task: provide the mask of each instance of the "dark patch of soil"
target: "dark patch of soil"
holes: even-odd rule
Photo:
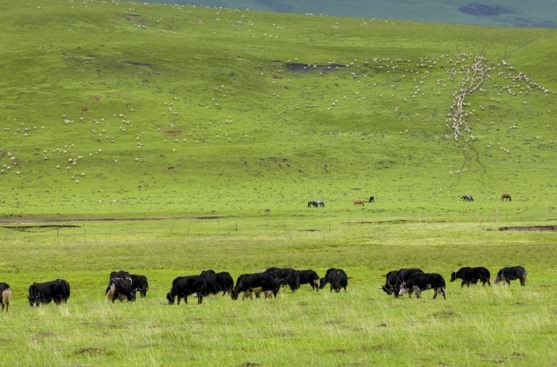
[[[139,67],[151,68],[155,65],[148,63],[144,62],[128,61],[124,63]]]
[[[315,64],[291,63],[285,63],[284,66],[287,71],[298,72],[321,71],[333,71],[341,69],[345,67],[345,65],[337,64],[329,64],[325,65]]]
[[[169,130],[163,131],[164,134],[174,136],[182,134],[183,130],[179,129],[181,130]]]
[[[499,230],[502,231],[543,231],[556,232],[557,230],[557,225],[546,225],[544,226],[518,226],[500,227]]]
[[[62,228],[77,228],[81,227],[79,225],[61,224],[46,224],[42,225],[18,225],[2,226],[2,228],[10,229],[19,231],[23,232],[30,231],[35,229]]]
[[[471,3],[473,4],[468,4],[458,9],[462,13],[463,13],[475,16],[497,16],[504,12],[503,8],[496,6],[491,6],[479,3]]]

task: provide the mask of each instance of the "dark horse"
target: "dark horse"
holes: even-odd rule
[[[464,195],[460,198],[464,201],[467,202],[473,202],[474,200],[472,196],[470,195]]]
[[[512,201],[512,200],[511,196],[507,193],[503,193],[501,197],[501,201]]]
[[[325,204],[323,200],[310,200],[312,201],[308,201],[308,207],[325,207]]]

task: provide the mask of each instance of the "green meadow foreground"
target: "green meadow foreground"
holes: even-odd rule
[[[492,366],[549,366],[557,364],[556,297],[554,290],[557,239],[554,231],[500,231],[500,227],[555,227],[557,220],[555,163],[557,159],[555,113],[557,102],[557,31],[549,29],[517,29],[278,14],[247,11],[106,1],[8,0],[0,3],[0,249],[0,281],[11,284],[13,296],[9,312],[0,314],[0,362],[1,366]],[[329,267],[344,268],[350,277],[347,292],[281,291],[276,299],[237,300],[219,296],[170,307],[165,297],[175,276],[198,274],[204,268],[230,272],[234,278],[273,266],[315,270],[322,276]],[[460,282],[447,283],[447,300],[433,300],[431,290],[422,299],[394,298],[380,291],[388,270],[415,266],[448,278],[462,266],[486,266],[494,278],[499,267],[521,265],[529,271],[527,285],[460,288]],[[150,287],[147,297],[132,303],[107,303],[104,297],[110,271],[121,269],[148,276]],[[65,277],[73,288],[67,305],[30,308],[26,295],[30,283]],[[356,208],[352,201],[375,196],[375,203]],[[307,208],[308,200],[324,199],[325,208]],[[512,195],[512,201],[500,201],[503,192]],[[473,195],[474,202],[461,201],[462,195]]]
[[[23,232],[3,229],[2,280],[11,284],[14,295],[9,313],[1,314],[3,365],[68,366],[136,365],[143,366],[282,366],[375,366],[496,366],[554,365],[557,361],[557,354],[552,346],[556,343],[555,268],[555,235],[548,232],[499,231],[501,223],[471,224],[421,223],[393,224],[372,222],[358,223],[319,220],[306,213],[295,220],[286,218],[189,220],[146,222],[75,223],[73,228],[29,229]],[[197,274],[204,268],[230,272],[234,278],[243,273],[258,271],[270,266],[312,268],[322,275],[328,267],[342,267],[350,277],[348,292],[332,293],[326,288],[316,292],[306,285],[294,293],[283,289],[276,299],[233,300],[228,296],[211,296],[198,305],[195,297],[189,297],[189,304],[169,305],[165,297],[175,276]],[[432,300],[432,291],[426,291],[421,299],[393,298],[380,290],[386,271],[415,265],[427,271],[441,273],[447,281],[447,299]],[[500,266],[524,265],[530,271],[527,284],[460,287],[460,281],[449,283],[450,273],[462,266],[486,266],[494,276]],[[146,297],[131,303],[108,303],[104,297],[109,272],[121,268],[147,276],[151,285]],[[26,299],[27,288],[32,282],[52,279],[62,277],[71,282],[72,292],[68,303],[58,306],[51,304],[32,309]]]

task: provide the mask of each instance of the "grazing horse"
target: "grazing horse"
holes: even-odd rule
[[[310,200],[312,201],[308,201],[308,207],[325,207],[325,204],[323,200]]]
[[[370,203],[374,203],[375,201],[374,196],[370,196],[368,203],[369,202]]]
[[[6,312],[8,312],[9,306],[9,302],[11,298],[12,295],[10,287],[7,283],[0,283],[0,293],[1,309],[3,313],[4,309],[5,308],[6,308]]]
[[[503,193],[501,197],[501,201],[512,201],[512,200],[511,196],[507,193]]]
[[[359,206],[357,205],[364,206],[365,206],[363,201],[358,199],[359,200],[355,200],[353,203],[354,206]]]
[[[474,200],[472,196],[470,195],[464,195],[460,198],[464,201],[467,202],[473,202]]]

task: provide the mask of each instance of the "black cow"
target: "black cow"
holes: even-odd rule
[[[1,308],[3,313],[5,307],[6,311],[7,313],[9,308],[9,303],[12,295],[10,287],[7,283],[0,282],[0,294]]]
[[[466,202],[473,202],[474,200],[472,196],[467,194],[462,196],[461,195],[461,200],[465,201]]]
[[[136,291],[132,285],[132,279],[129,277],[115,277],[112,278],[106,291],[106,298],[114,303],[115,300],[118,299],[122,302],[125,298],[129,301],[135,301],[136,297]]]
[[[383,291],[388,294],[392,294],[394,297],[398,297],[401,285],[411,276],[415,273],[423,273],[422,269],[416,268],[402,268],[402,269],[390,271],[385,275],[386,279],[385,285],[382,286]],[[409,296],[411,296],[414,290],[409,290]]]
[[[183,297],[185,302],[187,305],[187,296],[195,293],[198,299],[198,304],[201,304],[204,296],[207,292],[206,283],[203,277],[199,275],[188,276],[178,277],[173,280],[172,285],[171,291],[167,295],[167,300],[170,302],[168,303],[173,305],[177,296],[177,304],[178,306]]]
[[[110,272],[109,283],[110,288],[110,281],[114,278],[129,278],[131,281],[132,287],[134,294],[134,300],[135,298],[135,292],[140,292],[141,297],[145,297],[148,289],[149,289],[147,277],[143,275],[131,274],[129,272],[122,270],[117,271]],[[108,287],[107,290],[108,292]]]
[[[312,201],[308,201],[308,207],[325,207],[325,204],[323,200],[310,200]]]
[[[319,282],[320,278],[317,273],[313,270],[302,270],[298,271],[299,279],[299,283],[300,285],[305,284],[309,284],[312,288],[314,290],[319,290]]]
[[[43,283],[33,283],[29,288],[29,292],[28,299],[32,307],[38,307],[42,303],[50,303],[53,299],[56,305],[60,305],[63,301],[65,304],[70,296],[70,285],[65,279],[57,279],[56,280]]]
[[[231,294],[234,284],[233,278],[231,276],[228,272],[221,272],[217,273],[212,270],[203,270],[200,275],[204,278],[206,292],[205,296],[212,294],[216,294],[222,292],[223,296],[227,293]]]
[[[272,274],[277,278],[278,278],[282,286],[284,287],[288,285],[293,292],[300,288],[300,278],[299,273],[295,269],[289,268],[280,268],[272,267],[265,270],[265,272]]]
[[[511,267],[506,267],[499,270],[495,279],[494,284],[498,284],[500,282],[505,282],[510,285],[510,281],[513,280],[519,279],[521,286],[525,286],[526,280],[528,274],[525,268],[521,266],[515,266]]]
[[[452,272],[451,276],[450,281],[453,282],[457,279],[462,279],[461,288],[465,285],[469,287],[471,283],[472,284],[477,284],[478,280],[482,282],[482,285],[489,284],[487,285],[491,286],[490,279],[490,274],[489,270],[484,267],[462,267],[456,272]]]
[[[385,276],[385,283],[382,287],[382,290],[389,295],[394,294],[396,290],[395,286],[397,281],[399,270],[393,270],[388,272]]]
[[[339,292],[343,287],[346,293],[348,282],[348,277],[345,271],[341,269],[331,268],[326,271],[325,276],[320,279],[320,289],[324,288],[327,283],[331,284],[330,285],[330,291],[336,290],[334,292]]]
[[[241,292],[248,295],[251,299],[251,294],[255,292],[265,292],[266,296],[270,292],[275,297],[277,296],[281,283],[277,277],[267,271],[262,273],[243,274],[238,277],[234,288],[231,294],[231,299],[236,300]]]
[[[435,273],[431,273],[415,272],[404,282],[400,285],[399,296],[403,295],[411,290],[415,291],[417,299],[421,297],[421,292],[428,289],[434,289],[434,300],[438,296],[436,295],[441,294],[445,300],[446,298],[446,284],[444,278],[439,274]]]
[[[374,196],[370,196],[369,201],[367,202],[372,203],[376,202],[375,201],[375,200]]]

